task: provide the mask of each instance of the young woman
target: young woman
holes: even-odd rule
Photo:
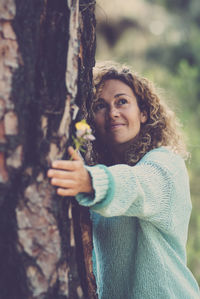
[[[127,68],[106,64],[95,68],[94,81],[95,91],[88,115],[88,121],[95,131],[96,140],[90,149],[87,159],[88,164],[93,166],[85,166],[82,160],[71,146],[69,152],[74,161],[55,161],[52,168],[48,173],[52,184],[57,187],[57,193],[62,196],[75,196],[80,205],[90,207],[93,230],[94,253],[93,260],[94,271],[97,283],[99,299],[179,299],[195,299],[200,298],[200,294],[198,285],[186,264],[186,244],[191,205],[188,177],[184,161],[187,154],[172,111],[162,102],[149,81],[136,75]]]

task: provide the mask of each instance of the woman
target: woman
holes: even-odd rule
[[[88,121],[95,131],[96,139],[87,159],[88,164],[93,166],[86,166],[71,146],[69,152],[74,161],[55,161],[52,168],[48,173],[52,184],[57,187],[57,193],[62,196],[75,196],[80,205],[90,207],[93,230],[94,254],[93,258],[94,272],[96,277],[99,299],[121,299],[125,298],[144,299],[200,298],[199,289],[197,283],[186,265],[186,253],[185,249],[191,206],[188,177],[183,158],[187,156],[173,113],[161,101],[149,81],[136,75],[127,68],[107,64],[96,67],[94,74],[94,81],[95,91],[88,117]]]

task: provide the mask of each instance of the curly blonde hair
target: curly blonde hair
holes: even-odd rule
[[[88,108],[87,119],[92,128],[95,129],[93,107],[93,103],[97,100],[106,80],[115,79],[119,80],[128,85],[133,91],[136,97],[140,111],[145,111],[148,120],[143,124],[141,124],[141,128],[138,136],[132,143],[129,148],[124,154],[125,163],[129,165],[135,165],[149,150],[162,146],[166,146],[186,159],[188,155],[180,128],[180,124],[176,118],[174,113],[160,98],[153,84],[145,78],[141,77],[132,71],[126,66],[111,62],[106,62],[102,63],[98,63],[94,69],[93,75],[94,89],[94,97]],[[89,145],[89,150],[86,159],[89,164],[103,163],[107,165],[111,165],[113,164],[111,152],[110,154],[105,144],[103,145],[98,139],[94,142],[93,146]]]

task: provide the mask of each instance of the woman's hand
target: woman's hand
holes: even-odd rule
[[[68,151],[73,160],[57,160],[52,163],[52,169],[49,170],[47,174],[50,179],[51,177],[51,184],[58,187],[57,190],[57,194],[63,196],[76,196],[78,193],[83,192],[89,193],[92,192],[92,184],[90,176],[87,170],[84,166],[84,162],[78,154],[73,148],[69,146]]]

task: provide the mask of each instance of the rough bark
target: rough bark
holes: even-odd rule
[[[83,0],[79,4],[79,0],[1,0],[0,5],[0,157],[0,274],[0,299],[23,299],[96,298],[94,278],[91,267],[91,225],[88,210],[83,210],[73,204],[74,222],[72,218],[72,200],[58,198],[46,177],[46,172],[53,160],[66,157],[66,148],[69,143],[73,128],[72,119],[74,108],[86,103],[91,95],[91,70],[94,63],[95,35],[94,2]]]

